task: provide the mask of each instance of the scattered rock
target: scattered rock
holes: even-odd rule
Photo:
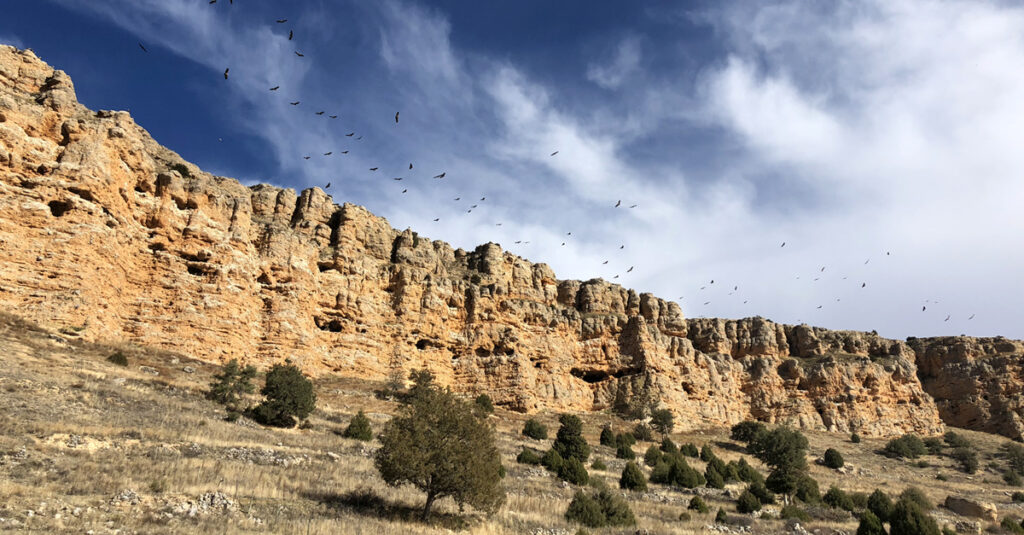
[[[159,371],[155,368],[148,366],[144,366],[144,365],[139,367],[139,368],[141,372],[149,374],[154,375],[159,375]]]
[[[190,366],[186,366],[181,370],[186,373],[191,374],[195,373],[196,369],[194,367]]]
[[[109,503],[113,506],[117,506],[125,504],[132,505],[137,505],[140,501],[137,493],[130,489],[125,489],[111,499]]]
[[[993,522],[997,521],[997,508],[993,504],[950,495],[945,499],[945,507],[951,511],[962,516],[981,518]]]

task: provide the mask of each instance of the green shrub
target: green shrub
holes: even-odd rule
[[[1012,493],[1011,498],[1013,502],[1018,503],[1024,503],[1024,492],[1017,491]]]
[[[931,511],[934,507],[923,491],[916,487],[908,487],[899,495],[899,502],[905,502],[912,503],[924,511]]]
[[[119,366],[126,367],[128,366],[128,360],[126,355],[120,351],[118,351],[108,356],[106,360],[109,362]]]
[[[939,481],[948,481],[948,477],[943,474],[939,473],[940,474],[936,474],[935,479]]]
[[[890,535],[939,535],[939,530],[936,522],[914,503],[901,500],[895,505],[889,520],[890,526]]]
[[[1011,486],[1018,487],[1022,485],[1022,481],[1021,477],[1018,473],[1011,470],[1009,470],[1003,473],[1003,479],[1005,483]]]
[[[870,511],[866,511],[860,515],[860,522],[855,535],[887,535],[880,519]]]
[[[679,452],[679,449],[673,441],[669,437],[664,437],[660,445],[660,449],[663,453],[670,454],[675,454]]]
[[[254,419],[265,425],[284,427],[290,427],[295,425],[295,419],[304,420],[315,408],[316,396],[313,390],[313,383],[304,376],[298,367],[287,361],[283,364],[275,364],[267,374],[265,380],[265,384],[260,393],[265,396],[265,400],[253,410]]]
[[[923,440],[923,443],[928,452],[928,454],[937,456],[942,454],[944,446],[942,439],[931,437]]]
[[[817,481],[808,475],[804,475],[798,479],[794,495],[798,499],[809,504],[815,504],[821,502],[821,495]]]
[[[636,457],[635,453],[630,446],[623,442],[621,442],[617,445],[616,454],[616,458],[628,460],[632,460]]]
[[[591,468],[595,470],[607,470],[607,466],[604,462],[599,459],[595,458],[593,462],[592,463]]]
[[[184,164],[179,162],[171,165],[169,169],[176,171],[184,178],[192,178],[192,175],[188,168]]]
[[[876,488],[868,498],[867,509],[883,522],[887,522],[891,514],[893,507],[892,500],[885,493]]]
[[[952,448],[973,448],[973,446],[969,440],[965,437],[952,431],[948,431],[943,438],[944,442]]]
[[[961,470],[966,473],[971,474],[975,473],[979,467],[979,462],[975,450],[968,447],[957,447],[950,452],[949,456],[958,463]]]
[[[715,488],[720,489],[724,488],[725,484],[724,478],[717,469],[715,469],[713,465],[709,464],[706,468],[704,476],[706,481],[706,486],[709,488]]]
[[[726,513],[723,508],[719,508],[716,514],[715,519],[715,523],[719,523],[721,524],[728,523],[728,517]]]
[[[651,427],[647,425],[642,423],[637,423],[634,427],[632,431],[633,436],[639,441],[643,441],[650,442],[654,440],[654,436]]]
[[[647,482],[643,473],[637,464],[631,461],[626,464],[621,475],[619,482],[620,489],[643,491],[647,491]]]
[[[710,445],[706,444],[700,448],[700,459],[703,461],[708,462],[712,459],[717,458],[716,457]]]
[[[734,425],[731,429],[730,438],[737,441],[745,443],[749,443],[754,441],[761,435],[767,432],[767,428],[764,423],[753,421],[744,421]]]
[[[522,431],[522,435],[537,440],[545,440],[548,436],[548,428],[537,420],[531,418],[526,421]]]
[[[738,478],[741,481],[750,483],[759,482],[764,483],[764,477],[752,466],[745,460],[747,459],[741,457],[736,465],[737,469],[736,470]]]
[[[428,520],[432,504],[438,499],[450,497],[461,507],[468,504],[483,512],[495,513],[505,501],[505,492],[501,484],[503,469],[493,427],[481,417],[471,404],[457,397],[447,390],[434,387],[425,376],[417,376],[416,385],[411,389],[399,414],[386,423],[379,437],[382,446],[375,453],[374,462],[383,480],[392,487],[410,483],[428,496],[421,517]]]
[[[915,459],[927,453],[927,449],[921,439],[915,435],[908,434],[903,436],[889,441],[883,449],[883,453],[888,456],[896,458]]]
[[[644,463],[648,466],[652,467],[656,465],[661,459],[663,455],[660,449],[652,444],[646,451],[644,455]]]
[[[527,447],[523,447],[519,454],[517,455],[516,460],[519,464],[538,465],[542,464],[542,458],[537,451]]]
[[[630,447],[636,444],[637,441],[633,434],[629,432],[621,433],[615,436],[615,445],[624,444]]]
[[[570,457],[565,459],[556,472],[558,477],[562,480],[572,484],[581,486],[586,485],[589,479],[589,475],[583,464],[576,457]]]
[[[859,443],[861,442],[861,438],[859,434],[855,432],[854,431],[851,435],[850,439],[852,443]]]
[[[766,505],[774,503],[776,497],[766,487],[763,482],[758,481],[749,485],[748,490],[758,499],[761,504]]]
[[[1019,521],[1011,517],[1007,516],[1001,520],[1000,525],[1003,529],[1015,535],[1024,535],[1024,528]]]
[[[919,468],[928,468],[930,465],[927,461],[923,460],[921,460],[914,464]]]
[[[784,427],[779,427],[759,435],[748,446],[748,450],[773,469],[766,483],[768,488],[776,492],[787,494],[794,490],[801,477],[807,471],[806,454],[808,445],[807,439],[800,432]]]
[[[699,456],[699,451],[695,444],[689,443],[680,447],[680,453],[687,457],[695,458]]]
[[[599,441],[600,445],[610,447],[616,447],[616,437],[610,426],[606,424],[602,429],[600,434]]]
[[[804,522],[810,521],[810,515],[805,511],[799,507],[791,504],[792,505],[785,505],[780,512],[780,518],[784,520],[795,519]]]
[[[492,399],[486,394],[480,394],[474,401],[476,408],[485,414],[492,414],[494,411],[494,407]]]
[[[761,502],[749,489],[742,492],[737,501],[736,510],[742,514],[752,513],[761,509]]]
[[[565,461],[558,452],[553,449],[548,449],[541,458],[541,465],[545,467],[549,471],[557,473]]]
[[[656,409],[651,411],[651,415],[650,426],[664,437],[671,433],[674,427],[674,418],[672,412],[667,409]]]
[[[566,414],[561,416],[559,421],[561,425],[556,435],[556,439],[551,447],[560,454],[563,459],[575,458],[582,463],[586,461],[590,453],[590,447],[582,436],[582,422],[577,416]]]
[[[700,496],[694,496],[690,501],[688,505],[688,509],[697,511],[699,513],[704,514],[709,512],[708,506]]]
[[[1020,444],[1012,442],[1007,442],[1002,447],[1003,455],[1007,461],[1008,466],[1010,470],[1018,474],[1024,474],[1024,447]]]
[[[349,424],[345,429],[342,436],[348,438],[364,441],[368,441],[373,438],[371,425],[369,420],[361,409],[352,419]]]
[[[835,470],[844,466],[844,460],[840,452],[832,448],[828,448],[824,454],[824,465]]]
[[[855,508],[853,501],[844,491],[835,486],[831,486],[822,498],[822,501],[827,505],[833,508],[841,509],[852,512]]]
[[[686,511],[684,511],[679,513],[678,519],[679,521],[686,522],[690,521],[692,517],[690,513]]]
[[[636,524],[634,516],[625,500],[605,489],[598,492],[596,496],[591,497],[580,491],[576,493],[566,512],[565,516],[568,521],[582,524],[588,527],[621,526],[631,526]]]

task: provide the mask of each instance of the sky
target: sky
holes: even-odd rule
[[[80,102],[93,109],[126,109],[156,140],[212,174],[297,189],[326,186],[336,202],[358,203],[402,228],[467,249],[492,241],[529,260],[549,264],[560,278],[600,278],[680,303],[686,317],[763,317],[836,329],[871,330],[892,337],[958,335],[1024,337],[1024,6],[1011,2],[871,0],[854,2],[618,2],[593,0],[492,2],[389,0],[374,1],[178,0],[10,0],[0,21],[0,43],[31,48],[48,63],[71,74]]]

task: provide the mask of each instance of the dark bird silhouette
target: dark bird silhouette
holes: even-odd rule
[[[886,255],[889,256],[890,254],[891,253],[887,251]]]
[[[924,311],[926,310],[926,306],[922,306],[922,309],[920,310]]]
[[[316,112],[316,115],[320,116],[324,115],[325,112],[323,111],[318,111],[320,112]]]
[[[227,80],[229,76],[229,68],[226,68],[224,72],[224,79]]]
[[[704,302],[704,305],[706,305],[710,304],[710,301],[706,302]]]
[[[396,112],[395,117],[395,123],[398,124],[399,122],[399,116],[400,112]]]
[[[496,223],[496,226],[502,226],[502,223],[498,222],[500,223]]]
[[[333,151],[330,151],[323,154],[325,156],[329,156],[333,154]]]
[[[287,22],[287,19],[278,19],[277,18],[276,23],[282,24]]]
[[[454,197],[454,201],[459,201],[460,199],[460,197],[456,197],[455,199]]]
[[[734,286],[734,291],[738,290],[738,286]]]
[[[143,51],[148,53],[148,51],[145,47],[141,42],[138,42],[138,45],[142,50]]]
[[[401,177],[396,177],[392,179],[398,181],[400,181],[404,179]]]
[[[304,57],[304,54],[301,53],[297,51],[295,51],[295,54],[299,57]]]
[[[439,218],[436,218],[432,221],[437,222],[439,221]]]
[[[636,204],[632,204],[634,205],[629,206],[630,209],[635,208],[639,205]]]
[[[354,132],[346,134],[346,137],[350,137],[354,136]]]
[[[374,167],[369,169],[371,171],[375,171],[379,169],[378,167]]]
[[[303,158],[306,160],[308,160],[312,157],[308,156],[304,156]]]
[[[975,316],[975,314],[971,314],[969,318],[968,319],[968,320],[972,320]]]
[[[360,140],[364,137],[360,135],[361,136],[359,136],[355,138],[356,140]]]
[[[337,119],[339,117],[336,115],[330,115],[329,118],[333,119]]]
[[[475,209],[476,208],[477,208],[478,205],[475,204],[470,207]]]
[[[603,262],[602,265],[604,265],[608,264],[609,261],[607,260]]]
[[[554,152],[550,154],[550,156],[554,156],[558,154],[560,152],[558,151],[554,151]]]
[[[861,288],[862,288],[866,287],[866,283],[867,282],[863,283],[862,284]]]
[[[271,91],[277,91],[280,87],[281,86],[276,86],[269,89]]]
[[[634,268],[634,266],[631,266],[627,271],[627,273],[632,272]]]
[[[870,259],[867,259],[864,263],[864,265],[867,265],[869,263]]]
[[[210,0],[209,3],[210,5],[211,3],[211,5],[216,3],[218,1],[216,0]]]
[[[614,274],[613,279],[618,279],[619,277],[619,275],[615,275]]]
[[[561,246],[565,246],[566,244],[567,243],[563,242],[562,241]]]
[[[404,194],[408,191],[407,189],[403,189],[402,193]]]
[[[328,182],[325,187],[324,189],[326,189],[330,188],[331,184],[331,182]]]
[[[438,179],[442,179],[446,176],[446,172],[442,172],[442,173],[433,177],[433,178]]]
[[[710,284],[714,284],[714,280],[712,280],[714,279],[710,280]]]
[[[824,272],[825,268],[824,265],[820,270],[820,272]]]
[[[780,248],[785,246],[786,244],[786,242],[782,242],[782,243],[780,247]]]
[[[819,305],[818,307],[817,305],[817,309],[821,309],[822,307],[822,305]]]
[[[568,232],[567,235],[570,236],[573,234],[570,232]]]
[[[624,249],[624,245],[620,245],[620,250]]]
[[[948,322],[951,316],[950,315],[946,315],[948,316],[943,320],[946,322]]]
[[[341,154],[347,154],[350,152],[347,150],[343,151],[342,150]]]
[[[290,29],[288,40],[292,40],[294,35],[294,32],[291,30]]]
[[[413,165],[411,162],[409,165],[409,170],[412,170],[413,169]]]
[[[621,204],[621,200],[619,200],[615,205],[616,208],[620,206]]]
[[[521,241],[516,241],[513,243],[517,244],[521,244],[523,242]]]
[[[290,102],[290,105],[296,106],[300,104],[300,101],[296,101],[294,102]]]
[[[486,197],[481,197],[480,201],[485,201],[486,199]]]

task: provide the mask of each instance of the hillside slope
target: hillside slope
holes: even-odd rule
[[[929,341],[915,341],[917,352],[905,343],[870,334],[781,325],[757,317],[741,320],[686,320],[677,304],[600,280],[558,280],[548,265],[531,263],[488,243],[468,252],[394,228],[362,207],[336,203],[320,189],[292,190],[263,185],[246,188],[234,180],[207,174],[156,142],[124,112],[92,112],[77,102],[72,81],[28,52],[0,46],[0,306],[52,328],[72,329],[87,341],[129,341],[156,348],[173,348],[212,363],[234,358],[263,365],[289,357],[308,371],[377,380],[423,366],[460,392],[488,392],[498,404],[516,410],[595,410],[639,400],[660,401],[690,427],[733,423],[751,417],[809,428],[884,436],[911,430],[926,434],[941,432],[940,408],[921,386],[914,358],[928,353]],[[1018,405],[988,401],[976,420],[957,418],[955,424],[1020,436]],[[936,374],[947,370],[940,356]]]

